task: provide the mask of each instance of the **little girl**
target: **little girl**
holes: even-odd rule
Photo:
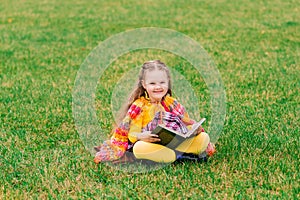
[[[201,127],[196,136],[187,139],[183,142],[175,149],[171,149],[165,146],[155,143],[160,141],[157,135],[150,133],[160,123],[176,131],[185,132],[196,122],[190,119],[185,109],[177,100],[172,97],[170,72],[166,65],[162,62],[158,60],[150,61],[144,63],[140,72],[137,87],[132,93],[127,109],[122,121],[114,131],[113,135],[110,140],[106,141],[100,146],[96,148],[97,152],[94,161],[97,163],[105,161],[114,161],[120,159],[128,149],[132,149],[135,158],[150,160],[156,162],[170,163],[181,157],[183,153],[191,155],[200,156],[206,155],[211,156],[215,151],[214,147],[210,142],[210,138]]]

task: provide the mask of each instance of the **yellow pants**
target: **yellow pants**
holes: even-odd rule
[[[134,144],[133,151],[133,152],[136,158],[141,159],[146,159],[151,160],[157,162],[161,162],[166,163],[173,162],[176,160],[176,156],[175,151],[165,146],[157,144],[142,141],[138,141]],[[207,147],[210,140],[210,139],[207,133],[203,132],[201,132],[201,133],[194,137],[187,139],[176,148],[177,151],[188,153],[198,154],[204,151]]]

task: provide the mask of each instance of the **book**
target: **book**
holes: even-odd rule
[[[159,136],[160,140],[161,141],[155,143],[160,144],[168,147],[173,149],[175,148],[186,139],[191,137],[195,136],[198,130],[203,123],[206,119],[207,118],[202,118],[200,121],[192,125],[192,128],[186,133],[181,133],[176,131],[161,124],[156,127],[152,132],[152,134],[156,134]]]

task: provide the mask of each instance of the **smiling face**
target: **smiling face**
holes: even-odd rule
[[[150,70],[145,73],[145,75],[144,79],[142,83],[149,96],[151,102],[160,102],[164,96],[165,96],[168,91],[169,86],[168,84],[169,80],[166,72],[162,70],[156,69],[150,71]]]

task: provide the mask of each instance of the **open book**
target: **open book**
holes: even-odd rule
[[[195,136],[198,130],[202,124],[206,119],[207,118],[202,118],[200,121],[192,125],[192,127],[187,133],[183,133],[177,132],[171,129],[166,127],[163,125],[158,125],[152,132],[152,134],[157,134],[161,140],[162,141],[157,142],[157,144],[160,144],[168,147],[173,149],[175,148],[187,138],[194,136]]]

